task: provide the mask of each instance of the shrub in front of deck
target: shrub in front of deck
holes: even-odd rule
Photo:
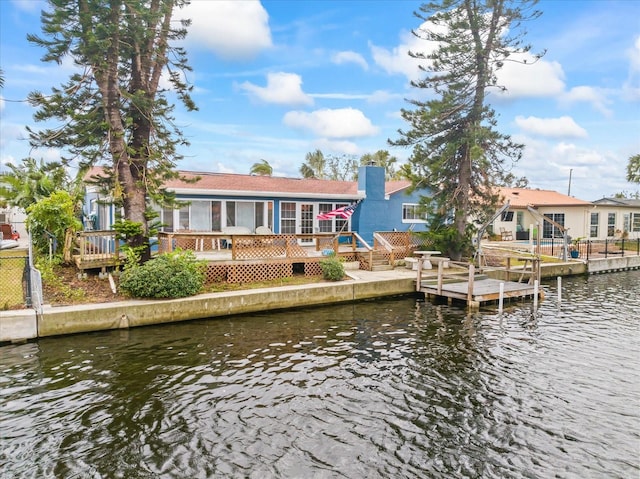
[[[192,251],[184,251],[179,250],[164,254],[141,265],[130,267],[124,270],[120,278],[119,287],[121,291],[133,297],[142,298],[177,298],[191,296],[200,292],[204,284],[205,279],[204,270],[207,264],[197,260]]]
[[[322,270],[324,279],[334,281],[339,281],[343,279],[345,275],[345,271],[343,263],[339,259],[333,256],[326,259],[322,259],[319,263]]]

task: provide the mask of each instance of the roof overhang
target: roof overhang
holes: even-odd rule
[[[347,200],[362,199],[366,196],[360,192],[356,194],[337,194],[294,192],[247,191],[245,190],[213,190],[189,188],[167,188],[167,191],[171,191],[177,195],[186,196],[208,196],[227,197],[231,196],[236,197],[240,196],[247,197],[274,198],[298,198]]]

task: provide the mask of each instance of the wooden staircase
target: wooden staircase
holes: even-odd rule
[[[392,270],[393,266],[389,262],[388,258],[384,254],[379,252],[373,251],[372,258],[371,271],[381,271]]]

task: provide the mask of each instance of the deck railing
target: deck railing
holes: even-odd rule
[[[359,248],[368,246],[355,232],[299,234],[232,234],[217,232],[177,231],[179,232],[161,232],[158,236],[158,252],[163,253],[172,251],[177,248],[193,250],[199,252],[231,251],[231,260],[238,260],[283,258],[302,258],[314,255],[310,251],[314,251],[319,255],[330,250],[340,255],[356,252]]]
[[[66,236],[64,255],[66,261],[73,260],[79,269],[105,268],[116,265],[121,260],[120,253],[120,242],[116,240],[115,231],[111,230],[96,230],[94,231],[84,231],[76,233],[75,237]]]
[[[372,266],[374,251],[389,255],[391,264],[394,258],[408,256],[419,247],[411,232],[385,232],[375,233],[374,247],[370,245],[355,232],[296,234],[231,234],[219,232],[181,231],[174,232],[160,232],[155,243],[159,254],[172,251],[178,248],[203,253],[215,253],[210,258],[223,258],[225,253],[230,253],[230,260],[292,260],[329,255],[333,253],[351,260],[359,256],[365,265]],[[122,260],[119,242],[115,238],[115,231],[111,230],[78,231],[66,249],[69,262],[73,260],[79,269],[114,267]]]

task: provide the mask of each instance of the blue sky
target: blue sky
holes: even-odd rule
[[[430,47],[409,33],[421,25],[413,14],[422,2],[405,0],[297,1],[272,0],[254,1],[196,0],[179,15],[194,19],[185,45],[194,71],[188,75],[199,111],[189,113],[177,107],[176,120],[191,143],[178,167],[185,170],[248,173],[252,164],[264,158],[273,166],[275,175],[297,177],[306,154],[319,148],[326,155],[360,155],[386,148],[402,162],[411,154],[409,150],[388,147],[387,139],[397,139],[397,130],[407,126],[398,114],[408,98],[424,95],[408,85],[420,73],[406,50],[425,51]],[[639,187],[624,181],[627,158],[640,152],[640,0],[541,0],[538,6],[544,15],[526,26],[533,51],[548,50],[544,58],[533,66],[510,65],[499,74],[507,94],[491,93],[489,100],[499,115],[499,129],[526,145],[522,160],[512,169],[515,175],[528,177],[531,187],[567,193],[571,171],[571,195],[590,201],[619,192],[635,193]],[[0,65],[6,77],[0,100],[0,170],[28,156],[50,160],[59,158],[60,151],[32,151],[25,139],[25,125],[33,125],[32,109],[22,101],[32,89],[47,92],[68,78],[71,64],[56,65],[40,63],[43,50],[26,42],[26,33],[40,33],[40,11],[46,4],[38,0],[0,0]]]

